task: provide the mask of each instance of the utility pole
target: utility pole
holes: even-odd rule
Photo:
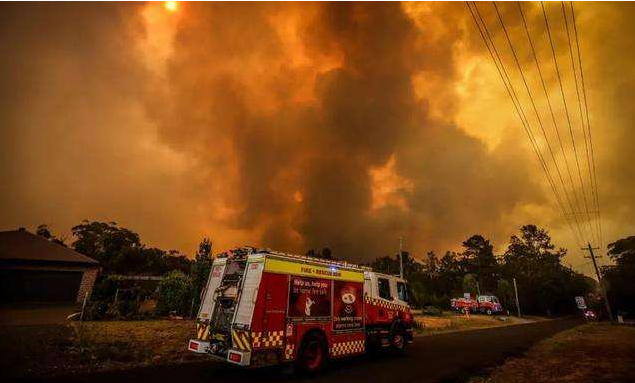
[[[613,324],[614,321],[606,291],[603,285],[598,266],[597,265],[596,258],[601,258],[601,256],[596,257],[593,252],[593,250],[599,250],[599,248],[593,248],[588,242],[588,248],[582,248],[583,251],[589,251],[590,256],[584,258],[591,258],[596,274],[601,292],[605,303],[605,307],[610,320]]]
[[[516,279],[514,276],[513,281],[515,296],[515,298],[517,310],[517,314],[520,319],[521,317],[521,310],[520,310],[518,294],[517,287]]]
[[[403,245],[403,237],[400,236],[399,239],[399,252],[400,270],[400,278],[403,278],[403,253],[402,249]]]

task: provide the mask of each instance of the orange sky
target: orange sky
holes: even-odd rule
[[[565,262],[574,265],[584,263],[505,90],[464,3],[348,4],[292,3],[258,4],[180,3],[171,11],[161,3],[9,4],[0,4],[0,43],[6,53],[0,57],[2,109],[0,119],[0,230],[48,223],[56,233],[69,235],[70,227],[84,219],[114,221],[139,232],[147,244],[192,253],[201,237],[212,237],[217,251],[236,245],[251,244],[300,253],[311,247],[331,247],[336,255],[359,261],[394,252],[402,235],[407,249],[419,256],[428,251],[456,250],[470,234],[479,233],[491,239],[499,252],[521,224],[534,223],[548,228],[556,244],[571,249]],[[631,95],[635,85],[635,37],[631,24],[635,11],[633,4],[575,3],[588,94],[605,243],[634,233],[635,184],[631,166],[635,149]],[[523,4],[546,76],[548,91],[554,105],[560,95],[538,2]],[[515,3],[499,4],[533,91],[542,91]],[[547,7],[568,101],[577,108],[560,3],[549,3]],[[490,3],[478,4],[510,69],[514,65]],[[561,103],[555,113],[563,134],[567,132]],[[540,111],[548,110],[544,97],[537,99]],[[565,145],[565,153],[573,165],[572,148]],[[519,75],[513,73],[516,88],[522,89]],[[578,144],[582,143],[581,130],[575,131]],[[529,99],[520,98],[529,112]],[[546,154],[546,141],[538,141]]]

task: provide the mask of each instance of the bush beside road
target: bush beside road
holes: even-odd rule
[[[619,326],[602,323],[590,323],[560,333],[551,338],[543,340],[530,349],[524,357],[511,359],[501,366],[495,369],[486,377],[473,378],[470,383],[560,382],[579,383],[594,382],[598,383],[631,382],[635,379],[635,327],[629,326]]]

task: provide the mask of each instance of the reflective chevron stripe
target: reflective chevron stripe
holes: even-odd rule
[[[251,344],[249,334],[249,332],[240,330],[232,329],[232,343],[234,347],[246,351],[251,351]]]
[[[202,340],[207,340],[209,337],[209,326],[207,323],[199,322],[201,323],[197,323],[197,339]]]

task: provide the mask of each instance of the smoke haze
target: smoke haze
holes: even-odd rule
[[[420,256],[424,251],[456,249],[470,234],[484,234],[501,250],[522,224],[532,223],[549,228],[556,244],[572,249],[567,263],[580,264],[582,258],[465,4],[461,3],[257,3],[181,3],[177,12],[168,12],[161,3],[15,4],[0,4],[0,77],[0,178],[0,230],[45,223],[62,235],[83,219],[115,221],[138,232],[147,243],[192,253],[201,237],[212,236],[217,250],[248,243],[302,254],[309,248],[330,247],[336,256],[362,262],[397,251],[399,236],[405,237],[405,248]],[[635,136],[632,126],[635,116],[630,94],[635,88],[635,37],[630,24],[635,12],[633,4],[576,4],[593,134],[605,243],[633,233]],[[552,102],[560,100],[539,4],[523,4],[540,59],[544,60]],[[540,89],[518,12],[513,3],[499,6],[537,94]],[[560,65],[567,69],[567,93],[573,89],[559,4],[548,5]],[[506,44],[490,4],[478,4],[501,49]],[[565,132],[565,115],[557,112],[561,130]],[[566,94],[574,107],[575,94]]]

